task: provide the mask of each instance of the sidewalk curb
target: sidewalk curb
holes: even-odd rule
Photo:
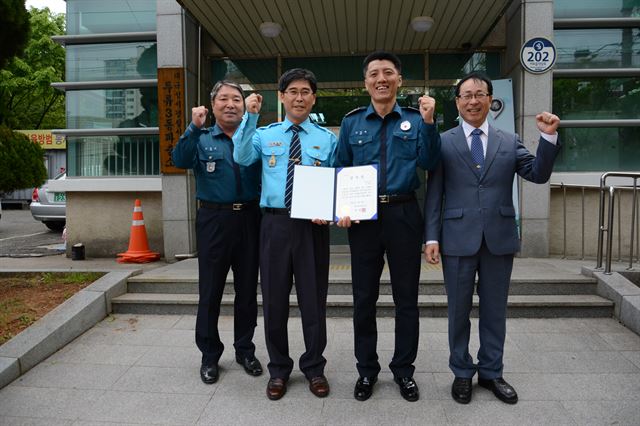
[[[610,274],[606,274],[599,270],[583,267],[581,273],[596,278],[597,282],[597,291],[599,295],[614,302],[614,316],[623,324],[634,332],[640,335],[640,288],[620,273],[615,271]]]
[[[111,311],[111,299],[126,292],[128,278],[139,274],[142,270],[127,270],[110,272],[77,293],[0,347],[0,389],[7,385],[106,317]]]

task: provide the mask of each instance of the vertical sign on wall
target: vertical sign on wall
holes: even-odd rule
[[[159,127],[160,149],[161,173],[166,174],[182,174],[186,172],[183,169],[177,168],[174,164],[171,157],[171,153],[185,129],[184,72],[183,68],[158,68],[158,113]]]

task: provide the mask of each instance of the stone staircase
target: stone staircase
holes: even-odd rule
[[[508,312],[510,317],[547,318],[560,317],[612,317],[614,303],[596,294],[596,280],[576,273],[569,275],[560,273],[558,277],[530,275],[532,277],[514,276],[511,282]],[[128,281],[128,292],[112,300],[113,313],[148,314],[195,314],[197,310],[198,295],[197,260],[181,261],[182,266],[174,270],[147,273],[132,277]],[[421,316],[443,317],[447,315],[446,297],[441,272],[428,265],[423,265],[419,290],[419,307]],[[327,304],[327,316],[332,317],[351,317],[353,310],[349,264],[332,264],[330,270],[330,280]],[[385,266],[378,303],[378,316],[394,317],[394,307],[388,273]],[[222,300],[221,315],[233,315],[233,289],[231,273]],[[294,288],[290,298],[291,316],[299,315]],[[475,297],[473,315],[477,317],[477,297]],[[258,287],[258,303],[261,311],[262,299]],[[183,262],[193,262],[190,266]]]

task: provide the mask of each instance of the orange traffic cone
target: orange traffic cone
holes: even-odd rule
[[[145,263],[158,260],[160,257],[159,253],[152,252],[149,248],[140,199],[136,199],[133,213],[132,226],[131,224],[129,247],[127,252],[117,254],[119,263]]]

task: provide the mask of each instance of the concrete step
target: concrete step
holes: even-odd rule
[[[596,294],[597,281],[593,278],[576,276],[576,278],[568,279],[513,279],[510,288],[510,295],[553,295]],[[173,277],[163,278],[156,277],[152,278],[147,278],[143,276],[135,276],[128,279],[128,291],[131,293],[198,294],[198,278],[177,278]],[[424,295],[445,295],[443,280],[420,281],[419,294]],[[330,280],[328,291],[330,295],[352,295],[351,284],[350,280]],[[389,280],[381,280],[380,295],[392,295],[391,286]],[[228,280],[224,293],[229,295],[234,293],[232,281]],[[260,285],[257,292],[261,292]]]
[[[572,317],[611,317],[613,313],[613,302],[595,295],[515,295],[509,297],[508,312],[510,317],[539,318]],[[145,314],[197,314],[198,294],[129,293],[112,299],[114,313]],[[420,295],[418,302],[421,316],[438,317],[445,317],[447,313],[446,295]],[[353,315],[353,301],[351,295],[329,295],[327,303],[327,316],[332,317],[348,317]],[[379,317],[394,317],[394,306],[392,297],[388,295],[381,295],[378,300],[377,311]],[[222,300],[221,315],[233,315],[233,295],[225,294]],[[290,296],[290,315],[299,316],[298,304],[295,296]],[[477,316],[478,299],[475,295],[472,316]],[[262,315],[262,298],[258,294],[258,304]]]

